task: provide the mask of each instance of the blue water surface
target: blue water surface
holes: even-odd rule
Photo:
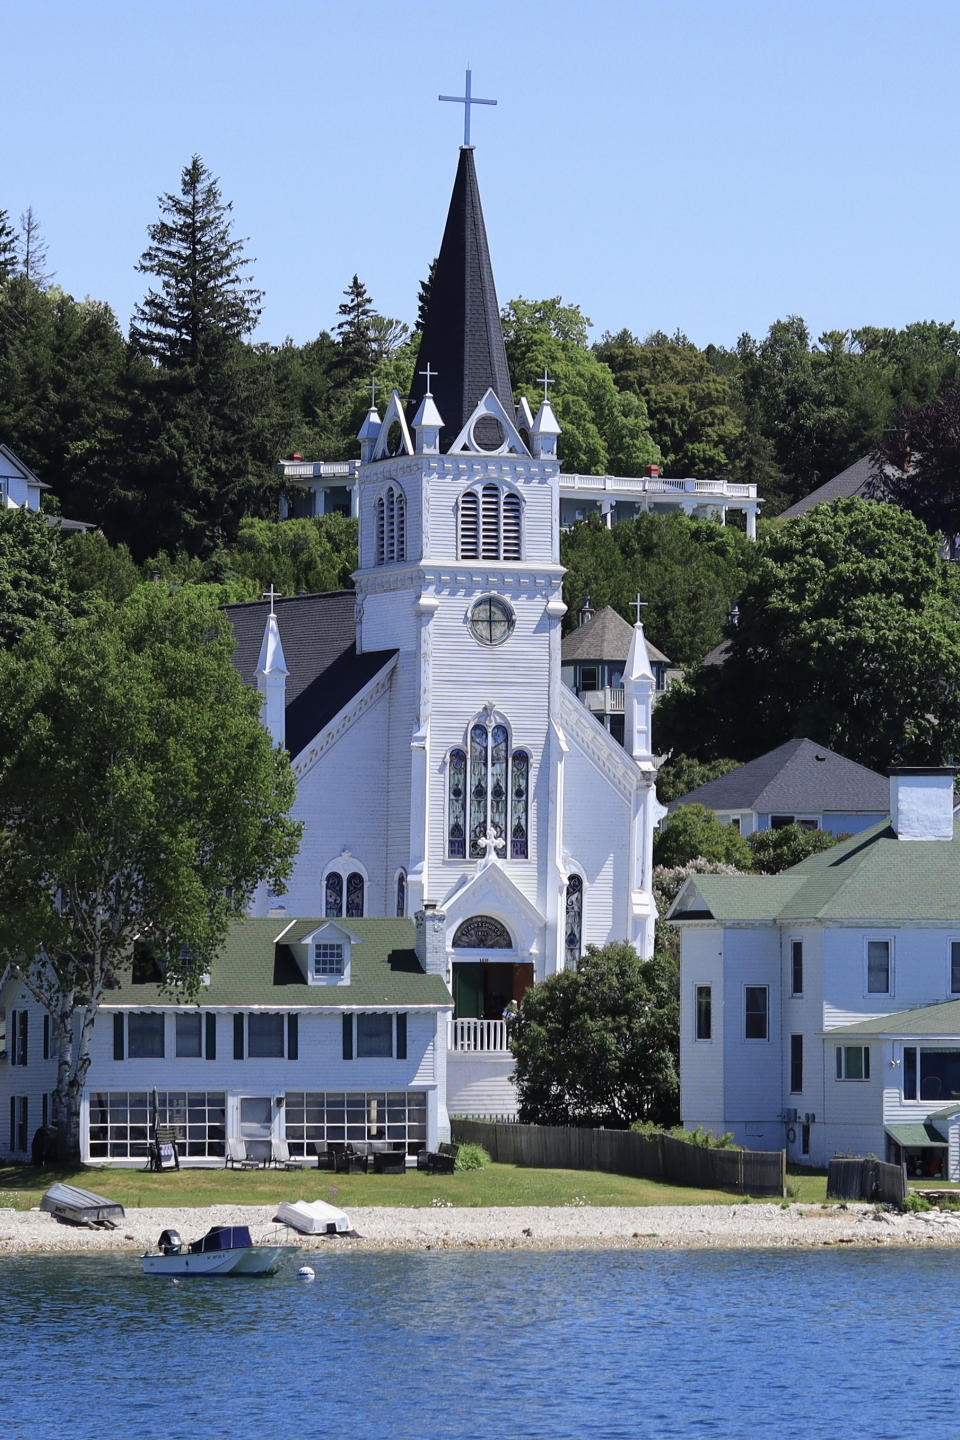
[[[467,1437],[859,1437],[942,1436],[959,1434],[958,1360],[944,1318],[960,1309],[960,1259],[951,1251],[832,1251],[310,1254],[318,1278],[311,1284],[296,1279],[296,1261],[270,1279],[182,1279],[144,1278],[134,1256],[17,1257],[0,1260],[1,1427],[5,1437],[164,1437],[256,1437],[463,1440]]]

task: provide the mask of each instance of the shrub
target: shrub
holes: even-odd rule
[[[927,1211],[931,1209],[931,1202],[924,1196],[917,1192],[909,1192],[904,1199],[902,1206],[902,1211],[917,1213]]]
[[[454,1168],[459,1171],[482,1169],[490,1163],[490,1156],[486,1149],[479,1144],[473,1143],[460,1144],[459,1152]]]

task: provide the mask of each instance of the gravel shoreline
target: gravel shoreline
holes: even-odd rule
[[[753,1202],[726,1206],[656,1207],[567,1207],[415,1208],[356,1207],[349,1212],[357,1237],[309,1237],[285,1230],[288,1242],[305,1250],[372,1251],[392,1250],[745,1248],[896,1245],[947,1246],[960,1244],[960,1213],[932,1211],[914,1214],[877,1211],[873,1206],[852,1204],[847,1207]],[[275,1206],[217,1206],[201,1209],[153,1208],[129,1209],[116,1230],[90,1230],[57,1221],[44,1211],[0,1209],[0,1256],[44,1253],[143,1252],[154,1248],[162,1228],[177,1228],[187,1243],[215,1224],[248,1224],[255,1241],[274,1228]]]

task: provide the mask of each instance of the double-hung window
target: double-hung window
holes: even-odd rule
[[[695,1039],[700,1040],[710,1040],[712,1036],[712,987],[708,985],[698,985],[695,989]]]
[[[745,1038],[763,1040],[768,1039],[768,1024],[769,990],[767,986],[749,986],[745,986]]]
[[[891,994],[891,944],[889,940],[868,940],[866,960],[867,966],[867,994]]]
[[[342,1056],[344,1060],[381,1058],[386,1059],[407,1059],[407,1017],[406,1013],[362,1012],[343,1016],[342,1024]]]
[[[849,1046],[837,1045],[836,1050],[836,1079],[841,1080],[857,1081],[870,1080],[870,1046]]]
[[[790,1060],[790,1093],[800,1093],[803,1089],[803,1034],[791,1034]]]
[[[791,995],[798,996],[803,995],[803,940],[793,939],[791,943]]]

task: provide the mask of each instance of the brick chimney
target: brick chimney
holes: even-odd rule
[[[923,841],[938,840],[952,840],[954,835],[953,807],[954,803],[953,782],[955,772],[953,767],[897,767],[890,771],[890,807],[892,824],[898,839]]]
[[[660,468],[659,464],[648,464],[645,468],[645,475],[649,478],[657,478],[660,474]]]
[[[445,936],[446,930],[446,916],[431,903],[426,902],[423,909],[416,912],[415,917],[416,936],[415,949],[421,965],[426,973],[439,974],[446,979],[447,961]]]

